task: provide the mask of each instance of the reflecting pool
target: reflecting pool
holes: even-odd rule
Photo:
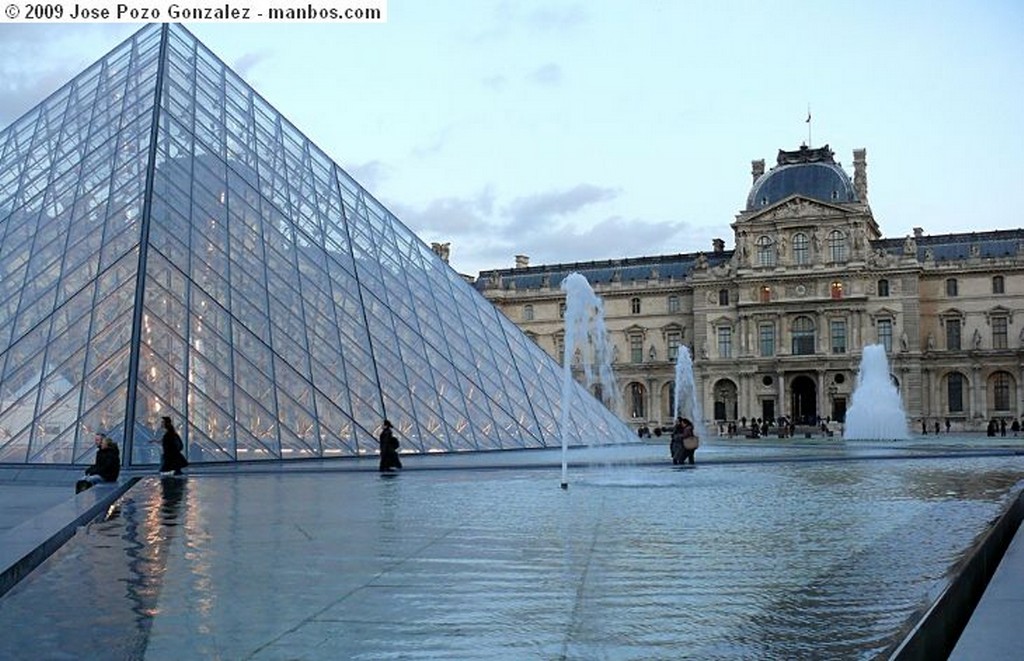
[[[90,525],[0,602],[0,619],[22,625],[4,630],[0,658],[62,658],[555,659],[871,659],[891,648],[948,582],[949,572],[1024,484],[1024,458],[1006,455],[837,459],[826,452],[816,461],[699,462],[695,469],[675,469],[648,447],[631,465],[573,467],[568,491],[560,490],[556,453],[549,468],[409,470],[392,478],[369,472],[308,471],[197,475],[184,480],[144,479],[105,518]]]

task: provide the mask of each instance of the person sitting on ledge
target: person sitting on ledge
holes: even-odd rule
[[[76,483],[76,494],[88,489],[101,482],[117,482],[120,470],[120,456],[117,444],[104,434],[99,433],[94,437],[97,450],[94,464],[86,468],[85,477]]]

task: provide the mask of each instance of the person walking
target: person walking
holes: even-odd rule
[[[682,423],[682,427],[681,431],[683,451],[679,463],[679,465],[686,463],[688,459],[690,465],[695,465],[695,452],[699,445],[699,439],[696,435],[693,423],[687,418],[681,418]]]
[[[681,465],[684,454],[683,440],[685,431],[682,417],[677,417],[675,425],[673,427],[670,443],[670,454],[672,458],[673,465]]]
[[[164,416],[162,422],[164,433],[160,441],[162,449],[161,473],[171,473],[176,476],[182,475],[182,469],[189,464],[183,453],[184,445],[172,422],[170,417]]]
[[[97,450],[94,463],[85,469],[85,477],[76,482],[76,494],[102,482],[115,482],[118,478],[121,464],[119,450],[117,444],[103,433],[97,433],[94,440]]]
[[[398,453],[399,443],[393,432],[392,425],[389,420],[385,419],[379,437],[379,447],[380,457],[379,472],[383,473],[392,472],[397,469],[402,469],[402,464]]]

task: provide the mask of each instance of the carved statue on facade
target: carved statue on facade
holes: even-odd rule
[[[902,352],[907,352],[909,347],[909,343],[907,333],[903,331],[900,337],[900,346]]]
[[[975,329],[972,340],[973,346],[976,350],[981,348],[982,340],[981,334],[979,330]]]
[[[930,332],[929,333],[926,340],[926,347],[928,351],[935,351],[935,338],[934,333]]]
[[[917,252],[917,247],[916,242],[913,237],[908,236],[904,242],[903,251],[904,255],[911,256],[916,256]]]

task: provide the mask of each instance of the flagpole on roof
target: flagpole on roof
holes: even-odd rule
[[[808,133],[808,137],[807,144],[808,148],[812,148],[811,129],[811,121],[812,117],[809,102],[808,104],[808,108],[806,121]]]

